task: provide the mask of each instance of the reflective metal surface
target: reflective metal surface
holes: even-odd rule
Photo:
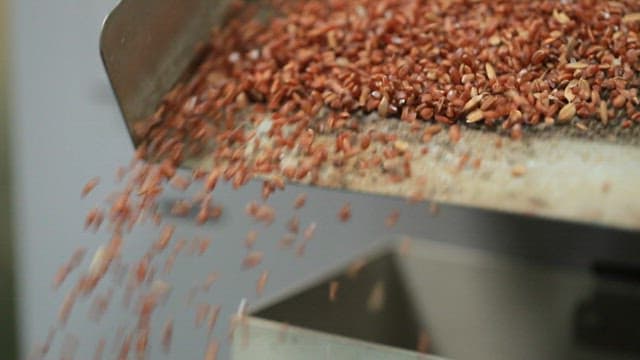
[[[185,72],[195,55],[197,44],[205,39],[212,26],[223,18],[228,0],[123,0],[106,18],[100,40],[100,50],[105,67],[130,133],[133,134],[133,124],[151,115],[163,97]]]

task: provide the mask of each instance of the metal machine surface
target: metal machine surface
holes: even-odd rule
[[[421,240],[412,242],[409,252],[401,246],[380,248],[362,256],[366,263],[355,274],[353,264],[319,276],[305,286],[291,290],[251,311],[235,338],[234,355],[239,359],[253,359],[260,353],[275,359],[296,359],[302,353],[333,359],[371,358],[401,359],[421,357],[415,350],[420,329],[425,331],[429,340],[428,355],[450,359],[624,359],[636,357],[640,351],[634,333],[637,329],[638,283],[604,276],[596,272],[558,266],[543,266],[511,257]],[[384,307],[377,309],[370,306],[376,287],[382,288]],[[329,285],[334,281],[340,283],[334,299],[329,299]],[[635,294],[622,300],[622,293]]]
[[[343,189],[380,195],[408,197],[419,187],[429,199],[458,205],[597,224],[636,231],[640,229],[640,191],[635,183],[640,177],[640,148],[627,142],[588,139],[566,136],[562,130],[530,134],[522,141],[501,140],[503,144],[499,149],[495,147],[496,140],[504,137],[491,132],[469,128],[463,131],[463,141],[455,147],[448,144],[446,133],[433,138],[430,156],[414,156],[412,167],[415,176],[397,184],[382,183],[373,175],[363,177],[356,174],[347,174],[336,179],[329,174],[314,185],[336,189]],[[134,143],[133,125],[151,115],[165,93],[184,76],[188,76],[190,65],[197,61],[197,49],[212,26],[223,23],[227,1],[187,0],[137,1],[125,0],[106,19],[101,40],[101,51],[104,63]],[[369,116],[362,120],[366,129],[392,130],[410,145],[418,141],[410,132],[407,125],[395,120]],[[464,154],[482,152],[483,166],[479,171],[457,172],[453,163]],[[528,169],[526,176],[516,179],[510,174],[513,165],[525,165]],[[426,186],[417,182],[421,174],[429,177]],[[318,141],[332,141],[333,135],[320,135]],[[200,166],[199,159],[191,159],[187,166]]]

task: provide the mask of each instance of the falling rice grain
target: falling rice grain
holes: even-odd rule
[[[430,214],[433,216],[437,216],[438,215],[440,210],[439,207],[438,203],[434,201],[433,200],[430,204],[428,209]]]
[[[306,246],[307,248],[308,241],[305,240],[296,247],[296,256],[299,257],[303,257],[306,251]]]
[[[389,228],[390,228],[394,227],[397,223],[399,219],[400,215],[400,211],[396,209],[391,212],[385,219],[385,226]]]
[[[311,222],[304,231],[303,234],[303,238],[307,241],[311,240],[314,236],[317,228],[317,223],[315,222]]]
[[[299,232],[299,228],[300,222],[299,217],[296,215],[295,215],[288,221],[287,226],[288,230],[292,233],[296,234]]]
[[[403,237],[398,249],[398,253],[402,256],[406,256],[410,254],[410,252],[412,244],[412,239],[408,237]]]
[[[83,198],[85,197],[93,191],[98,185],[100,181],[100,177],[96,177],[91,179],[86,183],[81,192],[81,197]]]
[[[208,292],[213,284],[219,279],[219,273],[214,271],[210,273],[209,273],[202,286],[202,291],[204,292]]]
[[[202,303],[197,305],[196,309],[195,326],[196,328],[200,328],[202,324],[206,318],[209,313],[210,308],[210,304],[206,303]]]
[[[75,357],[78,348],[79,342],[78,338],[75,335],[69,334],[64,338],[61,348],[61,355],[60,360],[73,360]]]
[[[179,217],[183,217],[187,216],[191,212],[192,208],[193,205],[188,201],[184,200],[177,200],[173,205],[170,211],[171,215]]]
[[[53,285],[54,283],[54,289],[57,289],[66,279],[71,272],[80,265],[86,254],[86,248],[82,247],[76,249],[69,260],[59,268],[54,278]]]
[[[296,239],[296,235],[294,234],[288,233],[284,235],[283,236],[278,243],[278,246],[282,249],[287,249],[291,247],[295,241]]]
[[[191,184],[191,182],[187,179],[179,175],[175,175],[171,180],[169,184],[175,189],[181,191],[186,191]]]
[[[77,293],[75,289],[72,289],[66,296],[60,308],[58,315],[58,319],[61,324],[64,325],[66,324],[68,320],[72,310],[77,298]]]
[[[371,312],[377,313],[381,311],[384,307],[386,300],[386,287],[384,281],[377,281],[374,285],[367,300],[367,309]]]
[[[136,355],[138,360],[142,360],[147,358],[146,354],[147,354],[148,343],[149,337],[149,332],[148,328],[144,327],[145,328],[138,329],[137,333],[136,348]]]
[[[120,350],[118,357],[118,360],[128,360],[131,344],[133,340],[131,334],[128,334],[123,341]]]
[[[169,318],[165,323],[162,330],[162,336],[161,338],[162,346],[164,353],[168,353],[170,351],[173,335],[173,318]]]
[[[257,266],[262,262],[264,254],[262,252],[254,251],[248,254],[243,260],[242,264],[244,269],[251,269]]]
[[[218,346],[219,348],[218,342],[214,339],[209,340],[209,345],[207,345],[207,351],[204,356],[204,360],[216,360],[218,357]]]
[[[212,242],[212,239],[210,238],[200,238],[198,244],[198,255],[201,256],[205,254],[208,250],[209,249]]]
[[[93,208],[95,209],[90,210],[85,219],[85,223],[84,227],[86,231],[87,229],[91,228],[95,232],[97,232],[101,225],[104,219],[104,216],[103,211],[97,208]]]
[[[268,270],[264,270],[261,274],[257,282],[256,291],[257,295],[260,296],[264,293],[264,289],[268,280],[269,275],[269,271]]]
[[[245,247],[248,249],[252,249],[255,244],[256,241],[258,236],[258,232],[255,230],[250,230],[247,234],[245,240]]]
[[[430,338],[428,334],[425,330],[421,330],[417,341],[416,350],[420,353],[426,354],[429,350],[430,344]]]
[[[94,353],[93,360],[102,360],[103,358],[104,351],[106,346],[106,340],[103,338],[101,338],[98,342]]]
[[[350,264],[346,272],[347,277],[351,279],[353,279],[357,277],[361,270],[365,267],[366,263],[366,259],[357,259]]]
[[[173,235],[175,231],[175,226],[173,225],[167,225],[163,229],[159,238],[155,244],[154,242],[154,249],[157,251],[163,251],[167,246],[173,236]]]
[[[339,211],[338,214],[338,219],[342,222],[346,222],[350,220],[352,214],[351,213],[351,207],[350,203],[346,202]]]
[[[217,306],[212,306],[211,309],[208,319],[207,323],[208,333],[209,337],[211,335],[217,323],[218,318],[221,310],[221,306],[219,305],[215,305]]]
[[[307,199],[307,195],[306,193],[302,193],[298,195],[297,196],[294,201],[294,209],[299,209],[305,206]]]
[[[339,288],[339,282],[337,281],[331,281],[329,285],[329,301],[331,302],[335,302],[337,297],[337,293]]]

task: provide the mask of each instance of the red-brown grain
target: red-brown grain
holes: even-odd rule
[[[329,285],[329,301],[331,302],[335,302],[337,298],[337,294],[339,287],[339,282],[335,281],[331,281]]]
[[[162,346],[164,353],[168,353],[170,351],[173,335],[173,331],[174,323],[173,318],[168,318],[170,319],[167,319],[164,325],[163,324],[161,339]]]
[[[295,209],[299,209],[305,206],[307,199],[307,195],[306,193],[302,193],[298,195],[297,195],[294,201],[294,207]]]
[[[81,197],[83,198],[85,197],[93,191],[98,185],[100,181],[100,180],[99,176],[94,178],[90,179],[84,186],[81,192]]]
[[[346,222],[350,220],[352,215],[351,208],[351,204],[349,203],[345,203],[340,209],[338,213],[338,219],[342,222]]]
[[[396,209],[395,208],[385,219],[385,226],[389,228],[394,227],[397,223],[399,219],[400,215],[400,211]]]
[[[218,355],[219,347],[219,346],[218,342],[214,339],[212,339],[207,346],[206,353],[205,352],[204,360],[216,360]]]
[[[251,269],[257,266],[262,262],[264,255],[262,252],[257,251],[253,251],[253,252],[248,253],[242,262],[243,268],[247,269]]]
[[[263,295],[264,289],[268,280],[269,275],[269,271],[267,270],[263,270],[257,282],[256,290],[256,294],[259,296]]]

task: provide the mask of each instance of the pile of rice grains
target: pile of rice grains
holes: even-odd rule
[[[428,156],[429,140],[440,131],[452,144],[462,140],[461,126],[492,128],[518,140],[532,128],[568,126],[586,131],[600,127],[634,130],[640,120],[638,89],[640,82],[640,2],[633,0],[607,1],[589,0],[549,1],[490,0],[320,0],[300,2],[270,1],[273,18],[258,21],[259,10],[238,2],[232,13],[240,14],[212,32],[208,43],[201,51],[204,59],[192,77],[169,92],[153,116],[134,127],[139,144],[133,164],[117,172],[126,182],[125,188],[107,201],[109,209],[95,208],[86,218],[86,227],[97,231],[105,218],[113,235],[109,242],[97,250],[87,270],[81,273],[61,306],[58,320],[63,327],[77,301],[93,295],[94,313],[99,316],[113,294],[97,295],[93,292],[120,257],[124,234],[145,218],[154,218],[161,232],[144,256],[130,266],[125,293],[138,295],[136,330],[126,334],[117,352],[118,359],[127,359],[130,352],[143,359],[151,342],[150,318],[172,288],[166,281],[154,279],[155,268],[169,272],[177,255],[187,246],[204,253],[211,242],[203,238],[190,245],[174,239],[175,226],[163,223],[157,202],[167,184],[179,190],[198,186],[198,196],[176,202],[171,213],[188,217],[193,207],[196,223],[201,225],[221,215],[222,209],[212,204],[212,194],[219,181],[231,182],[237,189],[258,175],[264,179],[262,201],[247,204],[246,214],[267,225],[274,221],[275,210],[266,203],[272,191],[283,190],[288,179],[316,184],[327,169],[338,171],[380,169],[389,182],[401,182],[411,176],[410,156]],[[394,132],[362,131],[361,120],[367,113],[408,125],[419,140],[415,143],[403,142]],[[298,255],[313,237],[316,225],[301,230],[296,216],[288,222],[288,233],[279,244],[284,247],[298,245]],[[263,253],[252,250],[257,234],[250,231],[246,238],[247,256],[239,261],[247,271],[263,261]],[[56,288],[81,263],[85,250],[78,250],[55,276]],[[197,317],[213,328],[220,308],[215,306],[198,306]],[[192,158],[207,159],[189,178],[176,169]],[[156,335],[168,351],[174,325],[170,319]],[[219,342],[213,339],[204,351],[206,359],[215,359]],[[337,220],[348,221],[352,212],[348,203],[337,211]],[[72,358],[78,341],[66,341],[65,356]],[[260,273],[257,292],[261,293],[269,275]],[[386,220],[388,227],[395,224],[400,213],[393,211]],[[35,353],[46,355],[52,336]],[[84,197],[98,184],[97,178],[86,185]],[[337,284],[332,283],[328,298],[336,297]],[[96,357],[100,359],[105,339],[99,341]],[[296,199],[295,207],[305,206],[303,194]],[[318,141],[321,135],[331,135],[332,142]],[[218,275],[212,274],[206,284],[214,283]],[[425,351],[423,333],[418,348]],[[527,169],[521,169],[513,176],[523,176]],[[416,146],[423,151],[407,151]]]

